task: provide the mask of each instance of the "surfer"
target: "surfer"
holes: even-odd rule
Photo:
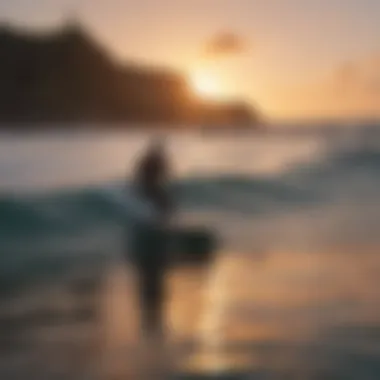
[[[162,333],[163,325],[162,317],[165,298],[164,282],[167,268],[168,244],[168,228],[173,212],[173,203],[168,190],[170,176],[169,161],[167,157],[164,141],[160,139],[153,141],[146,152],[136,165],[134,176],[134,187],[137,197],[150,207],[152,212],[151,218],[140,222],[134,234],[135,240],[134,255],[135,267],[137,272],[142,326],[144,333]]]
[[[168,189],[171,173],[170,174],[169,162],[166,151],[165,145],[163,140],[159,139],[153,141],[146,153],[138,163],[137,165],[135,177],[135,184],[138,194],[152,205],[157,215],[161,222],[168,222],[172,213],[172,201],[169,196]]]

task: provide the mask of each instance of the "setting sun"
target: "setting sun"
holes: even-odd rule
[[[220,98],[223,96],[220,84],[216,78],[211,75],[204,73],[195,73],[191,78],[191,82],[195,92],[200,96],[208,98],[213,98],[215,99]]]

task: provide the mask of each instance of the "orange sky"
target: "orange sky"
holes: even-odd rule
[[[0,18],[19,24],[34,26],[50,26],[59,24],[73,11],[119,59],[131,59],[155,65],[165,65],[187,73],[192,77],[204,77],[216,97],[244,97],[261,106],[269,116],[282,118],[313,117],[380,116],[380,24],[378,20],[380,4],[377,0],[151,0],[2,0],[0,7]]]

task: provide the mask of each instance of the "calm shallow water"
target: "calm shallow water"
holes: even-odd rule
[[[284,378],[317,379],[377,379],[380,375],[380,267],[378,227],[380,220],[379,192],[380,150],[379,129],[363,128],[327,134],[323,131],[275,132],[265,135],[233,136],[169,135],[169,144],[178,177],[174,187],[180,203],[181,219],[198,224],[212,225],[223,238],[223,248],[215,263],[202,271],[179,270],[167,276],[170,298],[168,302],[169,350],[163,362],[170,362],[172,373],[235,374],[235,378]],[[137,373],[146,367],[135,358],[139,346],[138,321],[133,275],[123,262],[121,244],[125,222],[132,216],[122,210],[117,197],[137,155],[146,142],[147,135],[83,133],[77,134],[37,134],[27,137],[3,135],[0,140],[0,167],[1,189],[0,208],[1,282],[2,286],[0,378],[94,378],[100,374],[105,378],[141,378]],[[145,351],[138,355],[146,364]]]

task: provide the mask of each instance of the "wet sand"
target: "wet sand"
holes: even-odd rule
[[[35,289],[8,300],[1,305],[0,379],[128,379],[159,378],[158,373],[163,378],[261,378],[266,376],[272,379],[373,379],[380,375],[380,260],[377,249],[341,248],[327,252],[261,252],[253,255],[222,253],[210,268],[198,269],[178,269],[167,275],[168,302],[166,306],[167,338],[164,343],[143,340],[140,335],[138,310],[133,272],[121,262],[105,268],[102,277],[72,280],[63,284]]]

